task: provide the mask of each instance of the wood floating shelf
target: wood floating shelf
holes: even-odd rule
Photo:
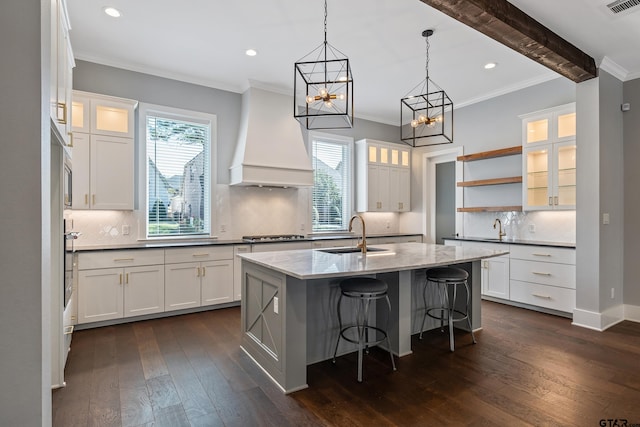
[[[456,157],[458,161],[466,162],[500,157],[515,155],[522,153],[522,145],[518,146],[500,149],[482,152],[466,155]]]
[[[457,212],[498,212],[511,211],[522,212],[522,206],[494,206],[492,207],[469,207],[457,208]]]
[[[471,181],[457,182],[457,187],[471,187],[480,186],[495,185],[517,183],[522,183],[522,176],[517,176],[515,177],[495,178],[489,179],[477,180]]]

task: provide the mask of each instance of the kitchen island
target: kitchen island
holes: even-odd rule
[[[480,306],[480,260],[509,253],[505,251],[416,243],[376,245],[365,254],[358,252],[336,253],[336,249],[300,250],[242,254],[241,347],[287,394],[307,387],[306,374],[307,365],[332,358],[338,331],[336,309],[340,280],[345,277],[369,275],[387,281],[392,308],[389,331],[392,352],[401,357],[411,353],[411,336],[421,326],[415,320],[425,312],[422,303],[422,279],[426,268],[454,264],[468,271],[470,275],[471,301],[470,314],[472,329],[481,329]],[[346,344],[338,349],[339,354],[355,351],[354,344]],[[384,321],[383,310],[379,310],[379,322]]]

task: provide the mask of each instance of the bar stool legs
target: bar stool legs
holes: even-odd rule
[[[425,313],[423,317],[419,338],[422,339],[425,321],[427,316],[440,320],[440,329],[444,333],[444,318],[446,313],[449,332],[450,350],[453,352],[455,348],[454,329],[454,323],[465,320],[471,333],[473,344],[477,343],[471,324],[469,316],[470,295],[470,291],[468,283],[468,273],[464,270],[458,268],[448,267],[439,267],[427,271],[427,277],[425,283],[423,294],[423,298],[425,306]],[[434,307],[428,307],[427,294],[430,283],[434,283],[437,287],[437,293],[440,299],[441,305]],[[464,311],[456,309],[457,294],[459,286],[464,286],[466,293],[466,302]],[[439,317],[432,313],[439,311]],[[449,290],[451,290],[451,299],[449,296]],[[456,319],[456,314],[459,315]]]
[[[391,305],[387,293],[387,284],[380,280],[369,278],[352,278],[341,281],[341,293],[339,297],[337,307],[339,326],[339,332],[333,356],[333,363],[335,363],[338,348],[341,338],[358,345],[358,369],[357,378],[358,382],[362,382],[363,360],[363,354],[368,353],[369,347],[380,343],[386,341],[391,359],[392,367],[395,372],[396,368],[393,354],[391,351],[390,341],[387,333],[390,315],[388,316],[386,329],[370,325],[369,318],[371,302],[381,299],[385,299],[389,310],[389,315],[391,312]],[[341,307],[343,297],[356,299],[356,325],[343,326]],[[357,339],[347,336],[347,332],[355,330]],[[376,338],[370,339],[369,335],[371,331]],[[379,340],[377,334],[380,334],[381,338]]]

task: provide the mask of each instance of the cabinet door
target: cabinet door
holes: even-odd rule
[[[368,211],[378,211],[385,212],[390,211],[390,201],[389,197],[390,187],[390,167],[370,164],[368,167],[368,186],[367,190],[368,204]]]
[[[90,209],[90,139],[88,134],[80,133],[73,133],[74,146],[73,150],[72,177],[72,189],[73,193],[72,202],[72,210]]]
[[[196,307],[200,307],[201,295],[200,274],[201,276],[200,263],[194,262],[192,263],[169,264],[165,265],[165,311],[175,310]]]
[[[233,260],[221,260],[201,263],[201,305],[212,305],[234,301],[233,266]]]
[[[509,299],[509,257],[501,256],[486,259],[482,261],[482,294],[489,296],[506,299]]]
[[[78,323],[83,323],[100,321],[123,318],[123,289],[124,273],[122,268],[111,268],[109,269],[83,270],[79,271],[78,284]]]
[[[92,209],[132,210],[134,203],[134,148],[133,139],[98,135],[91,135],[90,154],[90,185],[91,191],[90,202]]]
[[[250,246],[246,245],[240,246],[234,246],[234,270],[233,274],[234,290],[233,292],[235,301],[239,301],[241,298],[242,276],[242,259],[237,254],[248,253],[250,252]]]
[[[73,93],[72,108],[72,132],[79,132],[89,134],[91,130],[90,127],[90,120],[91,116],[90,109],[90,99],[75,92]]]
[[[576,203],[576,144],[575,140],[569,140],[565,142],[554,144],[554,198],[553,200],[555,209],[575,209]]]
[[[523,210],[545,210],[552,209],[553,205],[552,183],[551,156],[552,144],[548,144],[538,146],[534,148],[526,148],[523,152]]]
[[[164,268],[160,265],[153,265],[151,266],[129,267],[124,270],[124,317],[128,317],[161,312],[164,312]]]
[[[96,134],[110,136],[132,138],[134,137],[134,104],[115,100],[97,99],[91,99],[91,133]]]
[[[394,167],[390,169],[390,188],[389,192],[390,198],[390,210],[396,212],[405,212],[410,211],[410,171],[406,168],[398,168]]]

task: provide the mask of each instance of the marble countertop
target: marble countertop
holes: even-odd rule
[[[300,279],[317,279],[409,270],[433,267],[457,263],[468,262],[507,254],[509,251],[474,248],[464,248],[460,246],[448,246],[418,243],[402,243],[400,244],[380,244],[371,247],[385,249],[384,251],[370,251],[365,254],[359,252],[353,253],[336,254],[328,253],[321,249],[310,249],[242,254],[238,255],[245,260]]]
[[[78,243],[75,244],[75,251],[79,252],[88,251],[115,250],[144,249],[182,247],[201,246],[224,245],[237,245],[241,244],[252,245],[260,245],[274,243],[282,243],[327,240],[338,239],[359,238],[358,234],[354,233],[343,233],[341,234],[321,234],[309,235],[302,239],[286,241],[279,240],[259,242],[248,242],[241,239],[230,240],[225,240],[213,238],[160,240],[154,241],[142,241],[124,244],[99,244],[85,245]],[[393,237],[412,236],[421,235],[414,233],[390,233],[388,234],[377,234],[367,235],[367,238],[384,237]]]
[[[556,242],[542,241],[528,240],[505,238],[501,240],[494,238],[474,237],[465,236],[461,237],[448,237],[443,240],[471,241],[478,242],[494,243],[509,244],[528,245],[537,246],[558,247],[563,248],[576,248],[576,244],[568,242]]]

